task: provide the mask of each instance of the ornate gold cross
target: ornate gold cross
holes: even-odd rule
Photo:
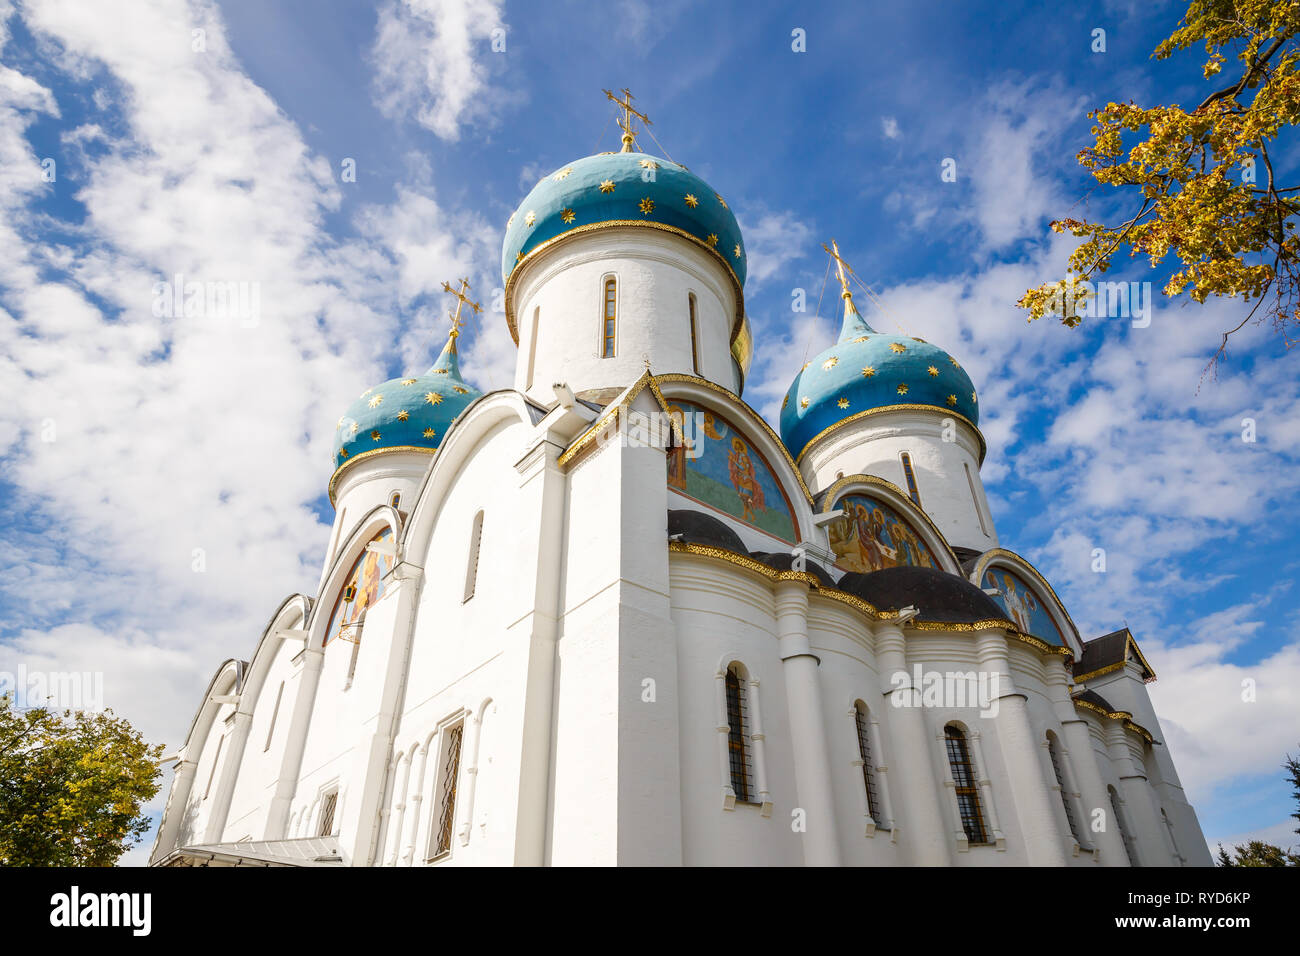
[[[459,328],[463,324],[460,317],[462,306],[469,305],[475,315],[481,311],[481,305],[472,301],[466,294],[470,287],[467,278],[462,278],[460,291],[454,289],[444,280],[443,287],[446,292],[456,297],[458,302],[455,313],[450,315],[452,326],[450,335],[454,340],[459,334]]]
[[[623,118],[617,121],[623,132],[622,139],[622,152],[632,152],[637,133],[632,130],[632,117],[639,118],[646,127],[652,125],[651,121],[643,114],[631,106],[631,101],[634,97],[627,88],[622,88],[625,99],[619,99],[614,93],[607,89],[603,91],[609,99],[616,103],[623,111]]]
[[[842,287],[842,298],[851,299],[852,297],[845,271],[847,265],[840,255],[836,241],[833,238],[829,249],[824,243],[823,248],[827,253],[833,257],[836,262],[837,275]],[[848,271],[852,273],[852,268],[848,266]]]

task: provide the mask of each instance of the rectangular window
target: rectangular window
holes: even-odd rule
[[[540,307],[535,307],[529,339],[529,353],[525,388],[530,390],[533,386],[540,312]]]
[[[325,795],[322,805],[318,835],[323,837],[333,835],[335,811],[337,802],[338,792],[334,790]]]
[[[740,677],[734,669],[728,669],[726,676],[726,697],[728,728],[728,747],[731,783],[737,802],[756,803],[752,777],[752,760],[750,740],[748,733],[745,690]]]
[[[915,504],[919,506],[921,505],[917,484],[910,456],[908,452],[901,452],[901,459],[905,480],[909,495]]]
[[[855,706],[855,716],[859,753],[863,762],[862,769],[868,805],[868,811],[879,828],[882,823],[876,791],[871,755],[869,736],[869,720],[865,708],[860,704]]]
[[[278,712],[281,702],[285,684],[281,681],[271,716],[264,748],[264,752],[269,750],[273,737],[274,731],[278,716]]]
[[[463,720],[444,731],[438,782],[438,802],[435,810],[433,839],[431,848],[430,859],[436,859],[451,852],[455,823],[456,797],[463,731]]]
[[[602,338],[602,357],[607,358],[614,357],[615,351],[616,322],[617,316],[617,300],[616,279],[610,278],[605,281]]]
[[[956,727],[948,727],[945,734],[947,754],[954,783],[961,822],[969,843],[973,845],[988,843],[980,802],[977,778],[969,756],[965,735]]]
[[[701,374],[700,369],[700,357],[699,353],[696,298],[693,293],[688,295],[690,330],[693,366],[694,372],[697,376]]]

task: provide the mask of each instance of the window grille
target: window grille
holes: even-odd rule
[[[602,338],[603,338],[602,357],[606,358],[614,357],[617,313],[617,303],[616,282],[615,278],[609,278],[605,281]]]
[[[901,452],[901,460],[908,492],[913,502],[919,506],[921,504],[916,480],[910,456],[908,452]]]
[[[1084,845],[1078,827],[1064,779],[1056,737],[1048,734],[1048,744],[1049,754],[1061,796],[1063,805],[1071,833],[1077,843]]]
[[[742,680],[734,667],[728,669],[726,677],[726,694],[728,729],[728,749],[730,764],[731,785],[738,802],[756,803],[752,775],[752,757],[748,726],[747,701]]]
[[[883,824],[881,817],[876,790],[870,750],[869,727],[868,715],[864,706],[859,702],[855,707],[855,719],[859,753],[863,763],[862,770],[868,805],[869,814],[879,827]]]
[[[970,843],[974,845],[989,843],[981,807],[976,773],[970,758],[965,734],[956,726],[945,727],[946,749],[954,784],[962,826]]]
[[[451,852],[454,826],[457,785],[463,728],[463,721],[447,729],[440,778],[440,795],[436,839],[433,856],[437,857]]]
[[[319,836],[329,836],[333,833],[335,812],[338,794],[337,789],[324,796],[318,832]]]

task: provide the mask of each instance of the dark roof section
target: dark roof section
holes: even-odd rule
[[[1148,682],[1155,679],[1155,675],[1145,660],[1127,627],[1099,637],[1085,643],[1080,656],[1073,666],[1073,675],[1076,680],[1082,680],[1118,669],[1131,657],[1141,666],[1143,679]]]
[[[853,572],[844,575],[837,584],[838,589],[859,597],[881,610],[895,610],[914,605],[920,612],[915,620],[944,623],[973,623],[993,620],[1002,621],[1013,627],[1002,608],[979,588],[964,578],[933,568],[904,566],[885,569],[865,574]]]
[[[1073,700],[1090,703],[1101,708],[1110,713],[1116,712],[1116,708],[1111,705],[1102,696],[1091,690],[1084,690],[1071,696]]]
[[[776,570],[785,571],[793,570],[794,555],[790,553],[751,552],[750,556],[756,560]],[[817,577],[824,587],[836,587],[833,577],[820,565],[810,560],[805,560],[804,571]]]
[[[955,546],[950,546],[962,569],[969,572],[983,552],[973,549]]]
[[[668,534],[670,538],[680,535],[679,540],[687,543],[714,546],[743,555],[748,555],[748,551],[737,534],[722,521],[702,512],[688,509],[668,509]]]

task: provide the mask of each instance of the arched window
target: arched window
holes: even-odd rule
[[[464,724],[462,719],[448,728],[443,732],[438,764],[439,770],[437,800],[434,809],[433,827],[429,858],[435,859],[451,852],[454,829],[456,800]]]
[[[1071,834],[1076,842],[1081,846],[1086,845],[1081,835],[1075,815],[1073,811],[1072,799],[1067,787],[1063,770],[1062,758],[1056,736],[1049,731],[1047,737],[1049,754]]]
[[[739,665],[732,663],[726,673],[726,702],[728,729],[728,748],[731,786],[738,802],[756,803],[752,771],[752,759],[744,678]]]
[[[1136,849],[1120,808],[1118,794],[1113,786],[1108,786],[1108,793],[1116,826],[1121,836],[1129,866],[1138,866],[1138,860]]]
[[[604,288],[602,334],[602,358],[614,357],[617,319],[617,294],[616,281],[612,276],[605,280]]]
[[[977,776],[971,761],[965,733],[956,725],[945,726],[946,748],[955,790],[961,822],[969,843],[973,845],[989,843],[980,800]]]
[[[476,514],[473,521],[468,558],[465,591],[463,601],[468,601],[474,596],[481,541],[484,513],[481,509]]]
[[[921,505],[917,484],[909,452],[902,452],[900,456],[905,479],[909,495],[915,504]]]
[[[694,293],[688,293],[688,301],[693,368],[695,374],[700,376],[700,359],[698,339],[697,304]]]
[[[399,492],[393,492],[389,502],[391,508],[398,509],[401,501],[401,496]]]
[[[535,307],[529,339],[529,353],[525,389],[531,389],[533,385],[536,355],[537,339],[539,328],[540,307]]]
[[[869,719],[866,707],[862,701],[856,701],[854,711],[859,755],[862,760],[862,770],[869,814],[879,827],[883,822],[876,790],[871,752]]]

